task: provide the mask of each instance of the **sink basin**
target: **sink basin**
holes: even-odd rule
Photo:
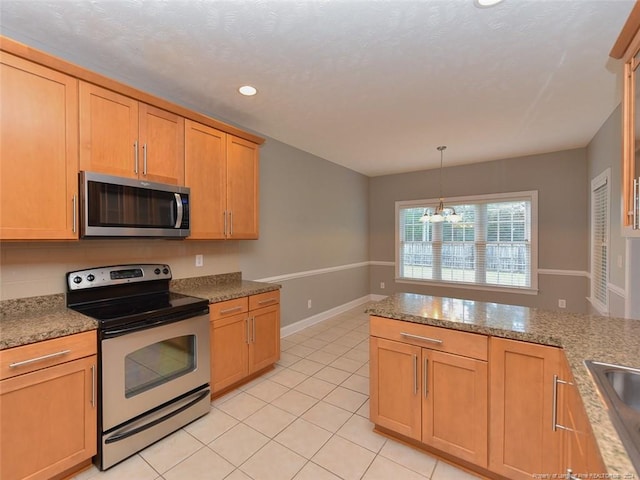
[[[619,367],[614,369],[608,370],[605,373],[607,380],[623,403],[636,411],[640,413],[640,370],[620,369]]]
[[[584,363],[592,375],[604,401],[607,405],[610,418],[619,435],[636,470],[640,473],[640,370],[628,367],[586,360]]]

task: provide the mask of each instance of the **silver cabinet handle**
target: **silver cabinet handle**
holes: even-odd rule
[[[95,365],[92,365],[91,368],[92,384],[91,382],[92,387],[91,398],[91,404],[92,408],[95,408],[96,404],[95,400],[96,400],[95,394],[96,392],[96,387],[95,389],[96,384],[95,371]]]
[[[428,394],[428,358],[425,357],[424,362],[424,364],[423,369],[424,367],[423,376],[423,393],[425,398],[427,398]]]
[[[176,218],[176,222],[174,228],[179,229],[181,226],[183,218],[184,211],[182,203],[181,195],[178,193],[174,193],[175,200],[176,204],[176,211],[177,213]]]
[[[406,338],[415,339],[432,343],[438,344],[442,344],[443,342],[442,340],[433,338],[416,335],[404,332],[401,332],[401,336]]]
[[[134,150],[134,172],[137,176],[138,172],[138,142],[136,141],[134,141],[134,146],[133,144]]]
[[[637,209],[640,209],[640,177],[633,179],[633,223],[632,228],[637,231],[640,227],[638,220],[639,213]]]
[[[243,306],[236,306],[231,308],[225,309],[220,311],[221,316],[222,315],[234,312],[243,310]]]
[[[227,212],[226,209],[223,213],[224,225],[223,236],[226,237],[227,237]]]
[[[70,350],[65,350],[57,352],[38,357],[27,360],[17,362],[9,364],[9,368],[15,368],[33,363],[50,359],[68,354],[72,351]]]
[[[558,397],[558,384],[570,385],[574,385],[572,383],[559,379],[558,375],[554,374],[553,382],[552,417],[552,430],[556,432],[559,428],[561,430],[574,431],[570,428],[557,423]]]
[[[414,394],[415,396],[418,392],[418,357],[414,353],[413,358],[414,379]]]
[[[251,318],[252,324],[252,342],[255,343],[256,341],[256,323],[255,316]]]
[[[277,299],[273,298],[271,298],[267,299],[261,300],[257,303],[260,305],[262,305],[277,302]]]
[[[77,195],[74,194],[72,200],[72,232],[75,233],[77,232]]]
[[[143,153],[143,175],[146,176],[147,174],[147,145],[146,143],[142,145]]]

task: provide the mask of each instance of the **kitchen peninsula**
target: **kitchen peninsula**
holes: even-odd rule
[[[526,307],[405,293],[398,293],[369,306],[371,345],[371,419],[379,431],[461,460],[461,464],[485,474],[495,474],[510,478],[531,478],[531,473],[564,472],[578,461],[577,450],[592,463],[580,463],[631,479],[637,474],[601,399],[596,386],[583,362],[589,360],[640,368],[640,321],[538,310]],[[580,413],[585,419],[585,428],[578,427]]]

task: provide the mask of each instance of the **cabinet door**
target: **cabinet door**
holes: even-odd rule
[[[180,116],[140,102],[139,107],[139,156],[140,154],[139,178],[151,181],[177,185],[184,185],[184,147],[185,143],[184,136],[184,118]]]
[[[96,356],[92,356],[0,381],[0,476],[3,480],[24,479],[48,479],[87,460],[96,453],[97,423],[95,400],[95,376]]]
[[[258,176],[259,172],[258,151],[258,145],[240,138],[227,134],[227,198],[228,228],[227,237],[235,239],[258,239]]]
[[[482,467],[487,467],[487,453],[488,433],[487,429],[488,407],[487,362],[431,350],[422,349],[422,367],[423,371],[422,386],[422,442]]]
[[[562,435],[560,431],[554,431],[552,423],[554,375],[559,374],[560,358],[561,351],[557,348],[517,341],[495,338],[490,339],[490,416],[491,420],[489,469],[514,480],[531,478],[533,474],[552,474],[561,472],[560,455]]]
[[[124,177],[137,178],[138,172],[141,167],[138,155],[138,102],[133,99],[85,82],[81,81],[79,98],[80,110],[80,170],[91,171]]]
[[[562,465],[562,470],[570,469],[580,478],[588,478],[589,475],[607,473],[601,459],[581,397],[567,363],[563,361],[564,365],[562,371],[561,378],[567,382],[558,385],[561,394],[559,395],[561,408],[558,416],[564,438]]]
[[[258,371],[271,365],[278,361],[280,357],[280,323],[279,316],[280,308],[279,304],[259,309],[250,312],[251,334],[251,340],[249,350],[249,369],[250,373]]]
[[[236,382],[248,375],[248,361],[249,323],[246,313],[211,321],[211,380],[212,392],[215,393]]]
[[[191,188],[191,202],[190,221],[191,233],[188,239],[223,239],[225,235],[226,177],[226,133],[217,130],[190,120],[185,120],[185,185]]]
[[[77,191],[78,187],[78,130],[77,95],[78,83],[76,79],[5,53],[0,53],[0,109],[0,239],[24,240],[35,239],[71,239],[78,238],[75,228]]]
[[[416,440],[421,440],[421,400],[420,389],[421,367],[421,348],[419,347],[376,337],[370,337],[370,420],[375,424]]]

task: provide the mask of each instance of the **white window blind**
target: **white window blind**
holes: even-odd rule
[[[421,223],[420,219],[427,207],[432,209],[437,200],[426,200],[406,202],[397,202],[397,275],[399,279],[525,289],[537,289],[536,275],[537,267],[536,228],[533,224],[537,207],[537,192],[518,192],[511,194],[488,195],[449,199],[446,204],[453,207],[462,218],[460,223]]]
[[[609,169],[592,181],[591,202],[592,217],[591,226],[591,303],[602,313],[608,313],[608,267],[609,257],[608,253],[609,235]]]

